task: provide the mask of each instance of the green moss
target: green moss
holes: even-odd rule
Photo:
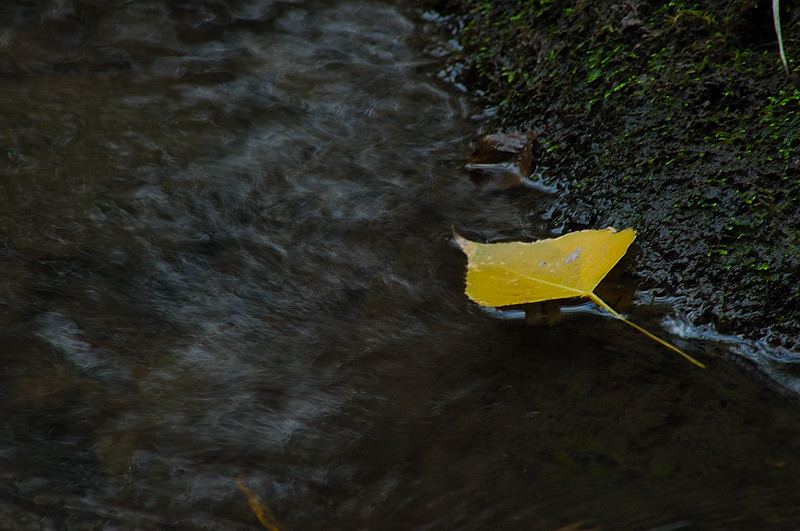
[[[551,172],[545,178],[567,184],[552,222],[569,230],[594,226],[637,224],[640,245],[649,260],[638,269],[652,284],[684,296],[685,306],[677,310],[716,318],[723,329],[757,336],[787,314],[780,329],[800,336],[800,298],[795,287],[800,284],[800,209],[796,198],[800,196],[800,91],[795,78],[786,78],[778,58],[768,5],[762,2],[649,2],[600,4],[584,1],[495,1],[451,0],[436,7],[461,14],[453,28],[465,51],[457,60],[462,83],[473,88],[485,104],[497,107],[498,127],[518,129],[547,125],[539,162]],[[800,35],[800,10],[783,19],[788,56],[800,58],[800,38],[787,38],[790,27]],[[722,296],[734,285],[740,286],[737,297]],[[767,291],[776,302],[765,308],[762,299]]]

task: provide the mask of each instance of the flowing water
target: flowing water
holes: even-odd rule
[[[482,312],[463,296],[464,259],[451,240],[451,226],[479,240],[548,236],[548,196],[534,190],[497,193],[476,192],[460,168],[483,123],[463,97],[435,79],[436,60],[417,49],[425,32],[400,5],[365,1],[53,0],[47,3],[10,0],[0,5],[0,136],[4,153],[0,186],[0,519],[4,529],[261,529],[246,489],[288,529],[554,529],[583,521],[602,528],[796,528],[800,520],[800,416],[796,402],[768,387],[719,341],[671,338],[710,366],[703,372],[622,324],[590,311],[546,328]],[[632,319],[658,332],[669,307],[639,303],[631,312]]]

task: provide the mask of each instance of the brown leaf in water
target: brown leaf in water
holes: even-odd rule
[[[486,190],[495,190],[506,189],[521,186],[531,173],[533,166],[533,153],[538,133],[531,130],[524,133],[505,134],[501,133],[490,134],[480,140],[473,151],[469,156],[465,168],[470,172],[470,180],[479,188]]]
[[[274,515],[268,506],[262,503],[259,496],[253,491],[245,485],[241,475],[236,480],[237,487],[247,496],[249,505],[252,511],[262,525],[267,529],[271,531],[284,531],[283,525]]]

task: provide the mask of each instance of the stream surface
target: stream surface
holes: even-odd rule
[[[436,80],[437,61],[419,50],[425,32],[400,5],[378,2],[237,0],[12,1],[0,5],[0,170],[0,517],[2,529],[262,529],[237,478],[290,530],[351,529],[554,529],[578,523],[610,529],[797,528],[800,524],[800,411],[796,399],[769,386],[722,342],[674,337],[661,325],[670,307],[638,301],[629,316],[710,365],[702,371],[622,323],[586,311],[545,328],[481,311],[462,294],[465,259],[451,241],[451,226],[480,241],[549,236],[547,196],[532,189],[489,194],[475,190],[460,168],[482,125],[464,97]]]

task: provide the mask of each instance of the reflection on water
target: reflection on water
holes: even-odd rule
[[[0,512],[13,529],[255,529],[260,526],[236,480],[257,495],[289,529],[550,529],[584,520],[612,528],[714,523],[723,527],[791,523],[800,515],[795,478],[800,430],[795,407],[716,355],[725,351],[713,342],[678,345],[713,362],[709,371],[699,372],[618,323],[590,314],[544,329],[495,319],[471,305],[462,294],[463,258],[450,241],[450,226],[482,239],[545,236],[547,198],[533,192],[477,193],[459,169],[479,128],[465,103],[426,75],[426,59],[411,46],[416,29],[397,6],[381,3],[265,0],[98,2],[75,0],[39,4],[17,0],[2,4],[0,131],[5,155],[0,161],[0,289],[1,379]],[[666,309],[641,307],[633,319],[655,330]]]

